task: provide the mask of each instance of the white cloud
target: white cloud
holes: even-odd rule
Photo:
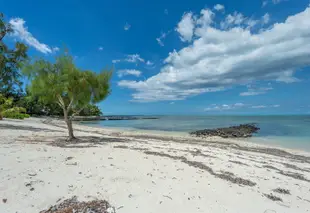
[[[125,59],[123,59],[127,62],[134,63],[142,62],[144,62],[146,61],[142,58],[141,58],[139,54],[134,54],[130,55],[127,55]]]
[[[262,3],[262,7],[264,7],[270,2],[274,4],[278,4],[284,1],[287,1],[285,0],[264,0]]]
[[[273,90],[273,88],[271,87],[264,87],[254,88],[250,87],[249,89],[248,87],[248,91],[240,93],[240,96],[252,96],[264,94],[271,90]]]
[[[219,105],[217,104],[213,104],[205,108],[204,111],[217,111],[234,110],[249,108],[254,109],[273,108],[277,108],[281,106],[279,105],[252,105],[240,103],[237,103],[233,104],[225,104]]]
[[[225,22],[234,25],[224,29],[218,28],[219,23],[213,23],[208,26],[201,25],[196,23],[194,30],[195,37],[192,43],[182,49],[171,52],[165,60],[165,64],[161,69],[159,73],[143,81],[119,82],[119,86],[130,88],[135,91],[132,96],[135,101],[181,100],[185,98],[203,93],[220,91],[231,88],[236,85],[268,80],[286,83],[296,82],[298,79],[294,77],[295,72],[310,65],[309,59],[310,55],[310,11],[310,7],[297,14],[291,16],[281,23],[276,23],[265,28],[258,29],[253,32],[242,21],[248,19],[241,14],[237,13],[231,18],[226,18]]]
[[[141,71],[133,69],[126,69],[122,70],[119,70],[117,73],[120,78],[124,76],[131,75],[138,77],[141,75]]]
[[[194,33],[195,22],[193,16],[193,15],[190,11],[189,13],[185,13],[182,18],[180,22],[179,22],[177,27],[176,30],[180,35],[180,39],[184,42],[188,41],[189,42],[191,41]]]
[[[119,59],[115,59],[111,61],[113,62],[111,63],[115,64],[121,62],[121,60]]]
[[[100,45],[98,48],[99,51],[102,51],[103,49],[102,45],[101,47]]]
[[[262,18],[262,23],[264,24],[268,24],[270,20],[270,16],[267,12]]]
[[[235,14],[231,14],[227,15],[225,21],[222,21],[220,24],[221,28],[224,29],[228,29],[228,28],[241,25],[246,19],[243,14],[236,12],[233,13]]]
[[[56,52],[60,50],[61,49],[57,47],[53,47],[52,50],[52,52]]]
[[[257,109],[267,108],[267,106],[263,105],[262,105],[256,105],[258,106],[253,106],[250,108]]]
[[[171,31],[168,31],[167,33],[161,32],[161,33],[160,37],[156,38],[156,40],[160,46],[164,46],[163,40],[167,37],[168,34],[170,34]]]
[[[216,11],[220,11],[225,9],[224,5],[218,4],[217,3],[214,7],[214,8]]]
[[[154,65],[154,63],[148,60],[146,63],[146,65],[150,66]]]
[[[210,106],[204,109],[204,111],[217,111],[232,110],[239,109],[245,107],[246,105],[242,103],[237,103],[235,104],[223,104],[221,105],[213,104]]]
[[[26,22],[23,19],[19,18],[14,18],[9,21],[10,25],[11,23],[12,28],[14,31],[13,35],[23,41],[30,46],[35,48],[37,50],[45,54],[52,53],[57,51],[60,49],[57,47],[52,48],[47,45],[48,44],[41,43],[29,32],[27,27],[25,25]]]
[[[167,16],[169,14],[168,9],[165,9],[164,12]]]
[[[285,0],[272,0],[273,5],[274,4],[277,4]]]
[[[262,3],[262,7],[265,7],[268,3],[268,1],[263,1]]]
[[[127,23],[124,25],[124,30],[127,31],[131,28],[131,25]]]

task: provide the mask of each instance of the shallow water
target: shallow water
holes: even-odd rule
[[[135,120],[113,121],[102,121],[82,122],[89,126],[113,127],[134,129],[147,130],[172,131],[183,132],[188,132],[208,128],[212,128],[225,127],[233,125],[237,125],[247,123],[255,123],[262,129],[256,134],[255,134],[252,140],[258,143],[277,145],[289,148],[301,149],[310,151],[310,115],[296,115],[282,116],[276,115],[278,116],[157,116],[160,118],[156,120]]]

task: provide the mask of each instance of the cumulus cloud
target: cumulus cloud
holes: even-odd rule
[[[133,69],[122,69],[124,70],[119,70],[117,73],[120,78],[124,76],[131,75],[138,77],[141,75],[141,71]]]
[[[310,65],[310,21],[310,6],[303,11],[289,17],[281,23],[276,23],[272,25],[252,31],[243,23],[247,18],[243,15],[237,12],[232,15],[228,15],[223,22],[230,23],[228,27],[219,28],[219,23],[212,22],[208,26],[195,22],[194,33],[194,41],[187,46],[179,50],[175,50],[169,53],[168,57],[164,60],[165,64],[161,69],[159,73],[143,81],[119,82],[119,86],[126,87],[134,90],[132,97],[136,101],[182,100],[182,99],[203,93],[220,91],[231,88],[236,85],[245,84],[260,81],[274,81],[288,83],[299,81],[294,75],[296,71]],[[190,32],[187,37],[187,41],[193,38]],[[202,19],[202,15],[196,19]]]
[[[194,33],[195,21],[191,12],[187,13],[185,13],[182,18],[180,22],[179,22],[177,27],[176,30],[180,35],[180,39],[184,42],[188,41],[189,42],[191,41]]]
[[[271,90],[273,90],[273,88],[271,87],[260,87],[258,88],[248,87],[248,91],[240,93],[240,96],[252,96],[264,94]]]
[[[10,25],[11,23],[12,28],[14,31],[13,36],[23,41],[30,46],[35,48],[37,50],[45,54],[56,52],[60,49],[57,47],[52,48],[46,44],[42,43],[41,43],[29,32],[27,27],[25,25],[26,22],[21,18],[14,18],[9,21]]]
[[[224,5],[218,4],[217,3],[214,7],[214,8],[216,11],[220,11],[225,9]]]
[[[124,26],[124,30],[127,31],[131,28],[131,25],[128,23],[127,22]]]

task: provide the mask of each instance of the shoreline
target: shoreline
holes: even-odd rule
[[[225,212],[230,213],[247,212],[260,213],[264,212],[299,213],[305,213],[310,203],[310,152],[295,151],[228,139],[212,138],[204,139],[187,136],[170,136],[153,133],[123,131],[92,127],[81,125],[73,125],[77,140],[73,142],[66,142],[67,130],[63,121],[50,119],[31,118],[23,120],[5,120],[0,122],[0,198],[7,202],[0,204],[0,212],[13,213],[17,212],[28,213],[37,213],[76,195],[80,201],[85,201],[97,199],[106,200],[115,208],[117,213],[135,212],[140,213],[162,212],[199,213],[210,211],[217,213]]]
[[[232,138],[210,137],[202,138],[190,136],[188,132],[179,131],[159,130],[151,130],[141,129],[129,127],[119,127],[99,126],[95,126],[84,124],[79,122],[75,122],[75,125],[79,126],[83,126],[109,131],[116,133],[121,133],[119,132],[125,133],[128,135],[144,135],[170,137],[184,137],[190,139],[194,139],[206,141],[217,141],[237,143],[243,143],[243,144],[247,143],[250,145],[259,146],[263,147],[268,148],[282,149],[288,151],[306,153],[304,154],[310,153],[310,149],[306,149],[293,147],[289,147],[283,146],[280,141],[288,138],[277,136],[255,136],[247,138]],[[262,141],[267,141],[267,143],[259,143]]]

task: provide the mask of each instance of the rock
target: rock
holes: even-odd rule
[[[6,203],[7,201],[7,199],[2,199],[3,203]]]
[[[257,131],[261,128],[259,128],[254,124],[242,124],[238,126],[233,126],[225,128],[209,129],[207,129],[191,132],[190,135],[198,137],[207,137],[218,136],[224,138],[242,138],[251,137],[253,133],[259,132]]]

